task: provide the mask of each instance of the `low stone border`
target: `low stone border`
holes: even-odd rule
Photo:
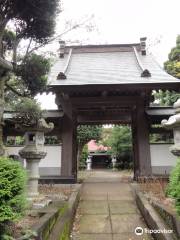
[[[177,233],[177,228],[175,229],[174,230],[173,225],[169,226],[165,223],[159,214],[155,209],[153,205],[151,205],[151,204],[139,190],[137,185],[131,184],[134,193],[137,205],[149,229],[154,230],[165,230],[163,229],[169,230],[173,230],[173,234],[171,233],[167,233],[161,232],[152,234],[155,240],[174,240],[179,239]],[[177,221],[176,224],[178,223],[179,224]]]
[[[39,220],[39,222],[37,223],[31,228],[32,232],[36,232],[38,236],[34,239],[39,240],[69,240],[70,233],[72,226],[75,214],[78,204],[80,197],[81,189],[81,185],[77,185],[76,191],[72,192],[72,193],[68,201],[66,202],[58,201],[54,202],[49,206],[45,208],[38,211],[39,213],[43,215]]]
[[[176,235],[180,237],[180,217],[178,217],[175,213],[170,211],[169,209],[162,205],[152,200],[151,203],[152,205],[163,219],[170,228],[174,230]]]
[[[173,235],[172,233],[162,233],[164,232],[157,233],[152,234],[155,240],[174,240],[179,239],[177,232],[177,229],[180,229],[172,227],[175,225],[168,226],[166,225],[161,217],[155,209],[155,208],[152,203],[152,206],[151,203],[153,202],[150,203],[139,190],[139,188],[138,184],[131,184],[132,189],[136,200],[137,205],[149,229],[156,230],[160,230],[167,229],[172,230],[174,231]],[[177,221],[176,224],[179,224]],[[155,201],[154,204],[155,206]]]

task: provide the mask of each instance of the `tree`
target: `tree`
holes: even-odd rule
[[[179,79],[180,79],[180,35],[178,35],[176,41],[176,47],[172,48],[168,56],[169,60],[164,63],[164,67],[167,72],[171,75]]]
[[[168,62],[167,60],[164,64],[164,69],[171,75],[179,79],[180,79],[180,35],[178,35],[176,41],[176,47],[172,48],[168,56]],[[161,90],[155,93],[155,99],[159,100],[161,105],[165,105],[168,106],[173,105],[174,102],[177,101],[178,98],[180,98],[180,94],[173,91],[173,92],[168,91],[168,90],[164,92]]]
[[[79,125],[77,128],[77,134],[78,148],[77,161],[79,164],[79,160],[80,160],[83,148],[90,140],[94,140],[98,141],[101,138],[102,128],[101,126],[91,125]]]
[[[127,168],[132,167],[132,137],[131,130],[129,126],[116,126],[112,128],[112,133],[108,141],[108,145],[111,146],[111,153],[116,156],[121,168]]]
[[[34,52],[38,47],[47,43],[54,33],[55,22],[55,18],[59,10],[59,0],[47,0],[43,1],[39,0],[0,0],[0,155],[3,154],[2,127],[3,123],[4,101],[5,94],[6,92],[10,94],[10,91],[19,96],[19,98],[25,96],[32,97],[39,91],[43,91],[45,87],[50,66],[49,60],[41,56]],[[26,50],[24,53],[20,47],[22,40],[28,42]],[[34,47],[31,48],[32,43]],[[11,58],[9,61],[9,55]]]

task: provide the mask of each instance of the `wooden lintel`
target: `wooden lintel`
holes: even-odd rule
[[[49,89],[53,92],[58,93],[56,94],[63,92],[63,91],[69,93],[71,92],[82,93],[82,91],[90,91],[88,92],[97,91],[109,91],[113,90],[118,91],[127,91],[131,92],[135,91],[156,90],[172,90],[179,91],[180,89],[180,83],[178,82],[166,82],[168,83],[162,82],[164,83],[144,83],[118,84],[107,84],[87,85],[61,85],[57,86],[57,85],[52,86],[54,85],[49,86]]]
[[[70,98],[71,101],[73,105],[77,105],[82,104],[80,105],[94,104],[98,104],[111,103],[122,104],[135,105],[137,102],[142,101],[142,98],[137,96],[136,97],[126,96],[117,96],[111,97],[109,96],[108,98],[100,97],[88,97]]]
[[[101,116],[93,115],[95,116],[89,116],[85,115],[87,116],[79,115],[77,118],[77,122],[82,124],[83,123],[94,123],[105,124],[122,123],[130,124],[131,122],[131,118],[130,114],[116,115],[107,115],[105,114]]]

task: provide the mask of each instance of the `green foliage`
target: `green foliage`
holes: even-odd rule
[[[12,145],[16,146],[20,146],[24,145],[24,141],[25,141],[24,137],[20,136],[8,136],[7,138],[6,145],[10,146],[14,146]]]
[[[43,0],[45,1],[37,0],[9,0],[7,1],[1,1],[1,5],[0,10],[1,19],[6,19],[7,23],[10,20],[14,20],[16,25],[16,30],[17,34],[22,36],[25,38],[32,38],[37,42],[41,42],[46,41],[46,39],[52,36],[54,32],[55,21],[55,17],[58,12],[58,8],[59,0]]]
[[[108,146],[109,144],[109,140],[111,136],[112,132],[113,127],[112,129],[111,127],[109,128],[102,128],[102,132],[100,141],[98,142],[104,146]]]
[[[81,125],[77,127],[77,134],[78,144],[83,146],[91,140],[97,140],[97,141],[101,138],[102,128],[101,126],[89,125]]]
[[[42,118],[43,111],[42,111],[39,103],[34,99],[27,98],[23,98],[21,102],[19,104],[15,105],[15,111],[17,112],[15,117],[17,124],[27,126],[36,126],[39,119]]]
[[[149,139],[150,143],[174,143],[173,133],[171,132],[166,131],[168,132],[157,133],[150,133]],[[155,131],[156,128],[157,132],[158,132],[159,129],[159,131],[162,130],[162,125],[160,124],[155,124],[153,125],[152,126]]]
[[[26,58],[25,59],[21,65],[17,68],[17,74],[22,80],[24,84],[27,94],[31,94],[29,95],[34,96],[39,92],[43,92],[45,89],[47,82],[47,74],[49,73],[50,67],[50,60],[40,55],[34,54],[32,54]]]
[[[177,98],[180,98],[180,94],[174,91],[170,91],[168,90],[164,91],[160,90],[158,91],[154,94],[155,100],[158,100],[160,105],[163,106],[172,106],[174,103],[175,102],[179,99]]]
[[[175,202],[178,215],[180,216],[180,160],[178,160],[176,167],[173,169],[170,175],[170,180],[167,190],[167,195],[175,199]]]
[[[60,144],[60,142],[57,136],[45,136],[45,145],[55,145]]]
[[[127,126],[115,126],[112,130],[112,134],[109,140],[109,144],[111,147],[111,153],[116,156],[118,161],[117,166],[118,164],[119,168],[132,168],[132,144],[131,146],[132,138],[131,129]]]
[[[170,53],[169,54],[168,58],[170,59],[164,63],[164,67],[167,72],[171,75],[179,79],[180,79],[180,36],[179,34],[176,40],[176,47],[172,48]]]
[[[84,147],[84,145],[88,143],[91,140],[97,140],[97,141],[101,138],[102,128],[101,126],[89,125],[79,125],[77,128],[77,132],[78,150],[78,154],[77,154],[79,166],[80,168],[84,168],[85,166],[85,159],[84,154],[82,157],[82,151]]]
[[[0,159],[0,225],[4,224],[8,221],[13,221],[17,219],[22,216],[26,205],[25,196],[26,177],[26,173],[22,166],[16,161],[14,161],[8,158],[2,157]]]
[[[178,35],[176,41],[176,47],[172,48],[168,56],[168,62],[167,60],[164,64],[164,69],[171,75],[179,79],[180,79],[180,35]],[[176,92],[172,91],[173,92],[167,91],[169,90],[165,91],[160,90],[153,95],[156,97],[154,98],[159,100],[160,105],[166,106],[170,106],[174,104],[173,103],[177,101],[178,98],[180,98],[180,94]]]
[[[79,164],[79,169],[85,169],[86,167],[86,162],[88,155],[88,147],[86,144],[83,148],[80,159]]]
[[[13,43],[16,37],[14,32],[10,30],[6,29],[5,30],[3,36],[4,48],[5,46],[4,52],[7,50],[12,50],[13,48]]]
[[[9,0],[7,1],[1,1],[0,8],[0,47],[0,54],[4,59],[6,55],[6,50],[11,50],[11,52],[7,54],[12,57],[11,62],[13,62],[13,68],[11,76],[6,81],[6,93],[8,96],[4,99],[14,99],[10,102],[16,102],[14,95],[19,97],[30,96],[30,97],[34,96],[39,92],[44,92],[47,81],[47,77],[50,67],[49,60],[44,57],[34,53],[38,46],[44,46],[53,35],[55,27],[55,20],[56,16],[59,12],[60,0],[43,0],[45,1],[37,0]],[[27,44],[20,45],[22,39],[28,39]],[[0,73],[4,74],[4,70]],[[11,22],[8,26],[6,25]]]

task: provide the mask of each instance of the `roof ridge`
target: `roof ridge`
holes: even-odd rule
[[[72,54],[73,49],[71,48],[70,48],[67,59],[66,64],[62,72],[59,72],[58,77],[57,75],[57,80],[62,80],[67,79],[66,73],[68,69]]]
[[[81,47],[79,48],[84,47],[91,47],[89,48],[94,47],[116,47],[121,46],[119,47],[134,46],[140,46],[140,43],[126,43],[124,44],[94,44],[80,45],[66,45],[66,48]]]
[[[145,68],[144,67],[142,62],[139,57],[138,53],[135,46],[134,48],[133,46],[133,50],[138,64],[142,72],[141,73],[141,77],[151,77],[151,74],[149,70]]]

